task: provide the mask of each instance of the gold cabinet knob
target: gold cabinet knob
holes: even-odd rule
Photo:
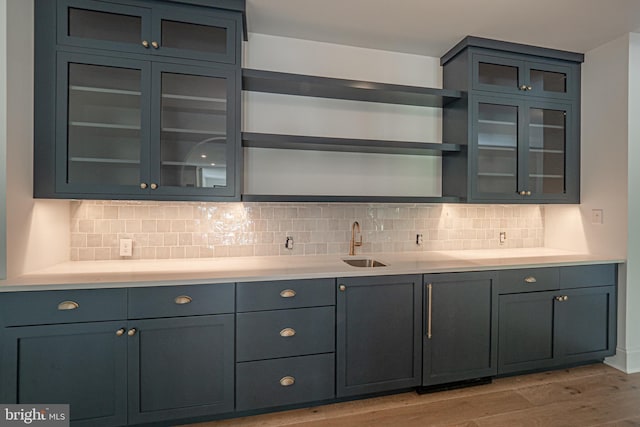
[[[279,382],[280,382],[280,385],[284,387],[291,386],[295,383],[295,378],[291,376],[286,376],[282,378],[281,378]]]
[[[121,328],[117,330],[116,333],[117,336],[123,336],[125,334],[126,330],[125,328]]]
[[[527,191],[526,194],[526,196],[531,196],[532,192],[531,191]]]
[[[158,49],[159,47],[159,43],[155,41],[152,41],[151,44],[154,49]]]
[[[526,195],[526,191],[523,190],[518,193],[522,196],[525,196]]]
[[[569,298],[569,297],[565,295],[564,297],[563,295],[563,301],[567,301]]]
[[[78,308],[79,308],[79,304],[77,302],[73,301],[64,301],[60,303],[59,303],[57,309],[63,311],[70,310],[74,310]]]
[[[158,187],[159,186],[155,183],[152,183],[150,186],[150,187],[152,190],[156,190]]]
[[[518,87],[520,88],[519,89],[523,91],[526,91],[527,89],[527,85],[522,85]]]
[[[527,276],[529,277],[525,277],[524,280],[527,283],[536,283],[537,281],[537,279],[533,276]]]
[[[141,189],[145,189],[149,186],[145,183],[141,183],[140,186]]]
[[[280,296],[283,298],[292,298],[296,296],[296,292],[294,290],[290,289],[285,289],[280,292]]]
[[[188,304],[192,302],[192,298],[190,296],[184,295],[180,295],[182,296],[177,296],[174,300],[175,304],[181,305]]]
[[[134,336],[137,332],[136,328],[131,328],[133,329],[130,329],[127,333],[128,336]]]
[[[533,90],[532,89],[532,86],[528,85],[527,87],[526,85],[526,90],[529,91]]]
[[[346,286],[342,284],[340,285],[339,286],[339,290],[343,292],[346,290]]]
[[[296,335],[296,333],[295,329],[291,328],[285,328],[280,331],[280,336],[283,337],[292,337]]]
[[[143,40],[142,43],[143,47],[148,48],[150,44],[149,43],[147,40]]]
[[[557,296],[556,295],[555,300],[560,302],[563,301],[563,296]]]

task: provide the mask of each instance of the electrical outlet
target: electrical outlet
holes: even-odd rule
[[[603,210],[601,209],[592,209],[591,216],[591,220],[592,224],[603,224]]]
[[[423,234],[420,233],[416,235],[416,245],[421,246],[423,245]]]
[[[506,243],[506,233],[505,231],[501,231],[499,234],[499,241],[500,245],[502,245]]]
[[[119,252],[120,256],[125,257],[130,257],[132,256],[132,252],[133,240],[131,239],[120,239],[119,244]]]
[[[292,250],[294,246],[294,241],[292,237],[288,236],[287,235],[285,245],[286,249]]]

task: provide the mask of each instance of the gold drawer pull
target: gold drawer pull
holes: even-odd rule
[[[295,336],[296,332],[295,329],[291,328],[285,328],[280,331],[280,336],[283,337],[291,337]]]
[[[286,376],[280,379],[280,385],[284,387],[292,386],[295,382],[295,378],[291,376]]]
[[[73,301],[64,301],[58,304],[58,310],[74,310],[78,308],[79,308],[79,304],[77,302]]]
[[[137,329],[135,328],[130,329],[127,333],[127,335],[132,337],[133,336],[137,333]]]
[[[524,279],[524,281],[527,283],[536,283],[537,281],[537,279],[536,278],[532,276],[529,276]]]
[[[192,299],[190,296],[184,295],[180,295],[182,296],[177,296],[174,300],[175,303],[180,305],[192,303]]]
[[[291,298],[296,296],[296,292],[294,290],[290,289],[285,289],[280,292],[280,296],[283,298]]]

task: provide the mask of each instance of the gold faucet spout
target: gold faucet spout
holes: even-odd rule
[[[354,221],[351,228],[351,237],[350,244],[349,255],[355,255],[355,247],[363,246],[362,245],[362,236],[359,222],[358,221]],[[359,236],[359,240],[356,241],[356,229]]]

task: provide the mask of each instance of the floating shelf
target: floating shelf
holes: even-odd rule
[[[452,152],[461,150],[461,146],[457,144],[441,143],[430,143],[395,141],[376,140],[323,137],[292,135],[270,134],[242,132],[243,147],[278,149],[312,150],[317,151],[352,152],[412,155],[437,155],[445,151]]]
[[[247,202],[312,202],[333,203],[337,202],[354,203],[459,203],[463,201],[461,198],[450,196],[435,197],[389,196],[347,196],[325,195],[274,195],[252,194],[242,194],[242,201]]]
[[[462,97],[462,92],[454,90],[441,89],[341,79],[248,69],[242,69],[242,89],[248,91],[349,100],[419,106],[439,108]]]

